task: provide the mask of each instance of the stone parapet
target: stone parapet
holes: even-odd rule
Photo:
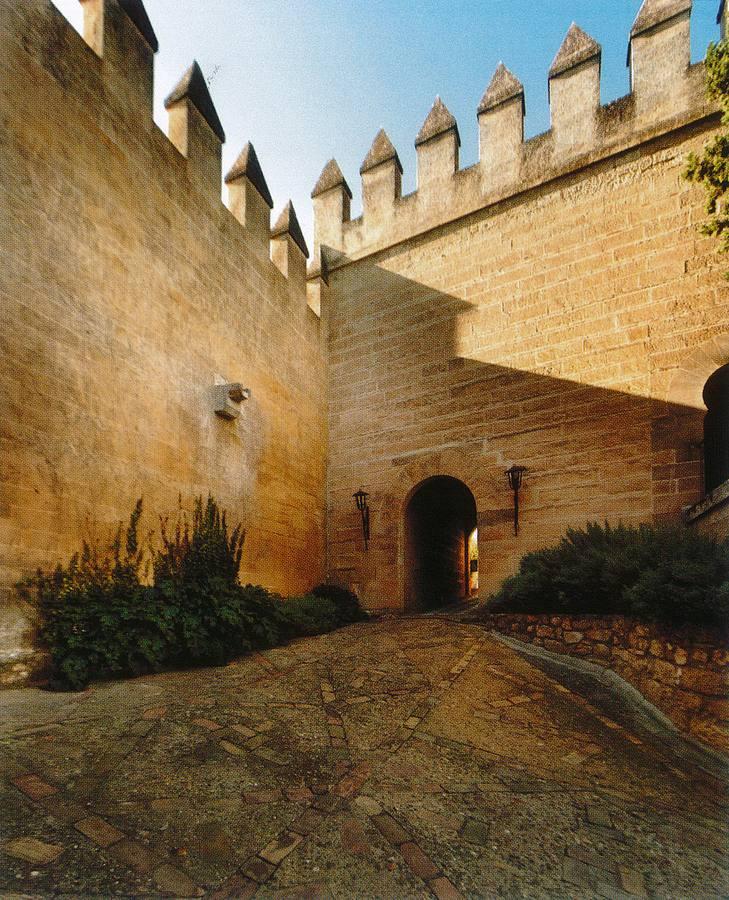
[[[504,202],[592,164],[636,148],[655,137],[717,114],[717,109],[704,98],[704,63],[690,65],[690,0],[667,3],[657,0],[645,0],[630,34],[628,59],[631,75],[631,93],[606,105],[600,105],[601,47],[573,22],[548,74],[551,130],[523,141],[524,92],[519,80],[500,64],[478,109],[480,157],[476,165],[460,170],[458,163],[458,124],[438,99],[415,142],[418,158],[418,188],[411,194],[400,196],[398,172],[397,187],[372,196],[369,173],[363,172],[364,215],[350,220],[348,205],[325,203],[320,197],[315,206],[315,242],[326,247],[331,267],[370,255],[486,208]],[[390,157],[398,159],[394,147]]]
[[[729,480],[714,489],[698,503],[687,508],[684,513],[685,522],[700,531],[708,533],[721,540],[729,540]]]
[[[673,630],[651,623],[643,623],[621,616],[520,615],[495,613],[482,616],[479,620],[488,628],[553,652],[578,657],[613,670],[637,689],[681,730],[723,752],[729,752],[729,653],[726,637],[710,631]]]

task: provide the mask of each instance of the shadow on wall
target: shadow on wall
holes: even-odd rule
[[[369,607],[428,608],[441,589],[414,547],[423,548],[430,528],[428,514],[407,503],[415,487],[435,475],[456,478],[471,490],[477,510],[481,594],[487,595],[513,570],[524,553],[558,540],[567,526],[593,521],[678,521],[682,508],[697,501],[702,493],[703,407],[665,401],[671,370],[659,371],[652,358],[660,311],[646,312],[644,324],[624,325],[620,311],[630,310],[616,284],[608,297],[574,287],[546,300],[540,291],[537,268],[531,292],[500,292],[482,275],[483,302],[470,302],[387,270],[406,261],[413,271],[431,254],[447,271],[448,259],[436,246],[438,237],[425,236],[407,247],[335,270],[331,275],[330,334],[330,571],[335,579],[356,589]],[[373,537],[365,554],[352,493],[361,482],[370,492]],[[513,534],[513,499],[504,471],[515,462],[525,467],[519,536]],[[462,289],[475,294],[474,279]],[[451,577],[461,579],[461,570],[454,566]],[[713,333],[708,326],[696,343]]]

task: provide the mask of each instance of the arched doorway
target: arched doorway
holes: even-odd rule
[[[476,513],[476,503],[469,488],[455,477],[436,476],[421,483],[411,495],[405,510],[405,609],[410,610],[430,610],[468,597],[477,581],[474,577],[477,566]]]
[[[717,487],[729,478],[729,363],[716,370],[707,381],[703,391],[703,398],[707,408],[704,424],[705,488],[707,493]]]

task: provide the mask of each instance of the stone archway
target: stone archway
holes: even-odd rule
[[[704,388],[707,381],[714,372],[729,362],[729,334],[721,334],[707,340],[693,350],[682,362],[681,367],[672,373],[665,373],[671,379],[665,392],[660,391],[655,395],[669,403],[701,410],[705,408],[703,397]]]
[[[707,410],[704,420],[704,451],[705,489],[707,494],[729,479],[729,364],[725,364],[711,375],[704,386],[703,397]]]
[[[475,499],[469,488],[458,479],[450,476],[434,476],[418,484],[411,494],[405,506],[405,589],[404,606],[406,610],[421,611],[433,609],[468,597],[470,593],[470,576],[469,539],[476,528],[477,516]]]

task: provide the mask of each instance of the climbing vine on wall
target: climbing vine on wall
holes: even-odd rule
[[[729,252],[729,62],[729,40],[723,40],[717,44],[710,44],[706,58],[706,74],[707,96],[718,103],[723,111],[722,130],[704,149],[700,157],[692,153],[689,157],[684,175],[690,181],[704,185],[707,197],[706,208],[709,218],[700,226],[703,233],[720,239],[720,252]]]

